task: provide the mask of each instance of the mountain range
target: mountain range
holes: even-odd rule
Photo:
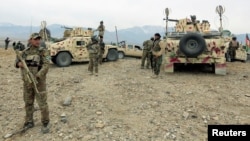
[[[115,31],[105,31],[105,34],[104,39],[105,43],[114,43],[125,40],[127,43],[132,44],[142,45],[143,41],[149,39],[156,33],[160,33],[163,36],[165,32],[165,27],[161,26],[158,26],[147,25],[143,26],[137,26],[129,28],[117,30],[117,32]],[[16,25],[9,23],[0,23],[0,44],[3,44],[4,38],[8,37],[13,41],[15,40],[26,41],[31,33],[34,32],[39,32],[40,28],[40,26],[24,26]],[[53,25],[48,25],[47,27],[50,31],[52,37],[59,38],[63,37],[64,28],[62,28],[62,25],[58,24],[51,24]],[[245,44],[246,33],[242,34],[237,34],[236,36],[239,42],[243,44]],[[68,27],[72,27],[74,26],[70,26]]]

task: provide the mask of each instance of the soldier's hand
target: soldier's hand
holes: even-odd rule
[[[17,66],[20,68],[23,68],[24,67],[22,62],[18,62]]]

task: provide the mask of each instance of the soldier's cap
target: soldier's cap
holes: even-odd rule
[[[38,34],[40,33],[33,33],[30,35],[30,39],[41,39],[42,37]]]
[[[103,21],[100,21],[100,23],[103,23]]]
[[[155,36],[161,37],[161,35],[159,33],[155,33]]]

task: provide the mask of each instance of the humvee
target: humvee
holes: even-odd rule
[[[212,67],[215,74],[226,75],[226,59],[225,54],[226,54],[229,43],[227,39],[223,37],[221,31],[214,31],[210,30],[210,25],[209,21],[205,20],[200,21],[196,19],[196,15],[190,15],[190,19],[186,18],[179,19],[177,20],[168,18],[168,8],[165,9],[166,15],[166,29],[168,22],[175,22],[174,32],[166,32],[166,37],[160,43],[161,48],[165,49],[165,52],[163,62],[163,68],[165,72],[169,72],[174,73],[174,67],[178,64],[207,64]]]
[[[69,66],[72,62],[88,62],[89,60],[89,55],[87,50],[86,45],[91,42],[91,37],[92,37],[94,33],[92,29],[91,28],[85,29],[84,29],[80,27],[75,27],[77,28],[65,28],[64,35],[62,39],[58,40],[53,43],[46,44],[47,47],[50,51],[51,55],[51,60],[52,62],[60,67],[65,67]],[[104,59],[108,61],[116,61],[118,58],[117,46],[111,45],[105,45],[105,51],[103,56],[103,60]]]
[[[126,42],[125,41],[121,41],[118,46],[118,57],[119,59],[123,59],[125,56],[132,57],[141,58],[142,56],[142,48],[138,45],[126,44]]]

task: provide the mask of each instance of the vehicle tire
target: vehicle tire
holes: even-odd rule
[[[204,38],[200,35],[196,33],[190,33],[185,35],[180,39],[179,45],[180,49],[180,50],[182,53],[188,57],[196,57],[202,53],[205,49],[206,48],[206,44]]]
[[[113,49],[110,49],[108,52],[107,56],[107,60],[110,61],[116,61],[118,58],[118,54],[117,50]]]
[[[51,61],[55,64],[56,64],[56,57],[51,57]]]
[[[123,52],[119,51],[118,54],[118,58],[120,59],[124,59],[125,56]]]
[[[60,67],[67,67],[72,63],[72,59],[71,55],[67,52],[63,52],[59,53],[56,57],[56,64]]]

